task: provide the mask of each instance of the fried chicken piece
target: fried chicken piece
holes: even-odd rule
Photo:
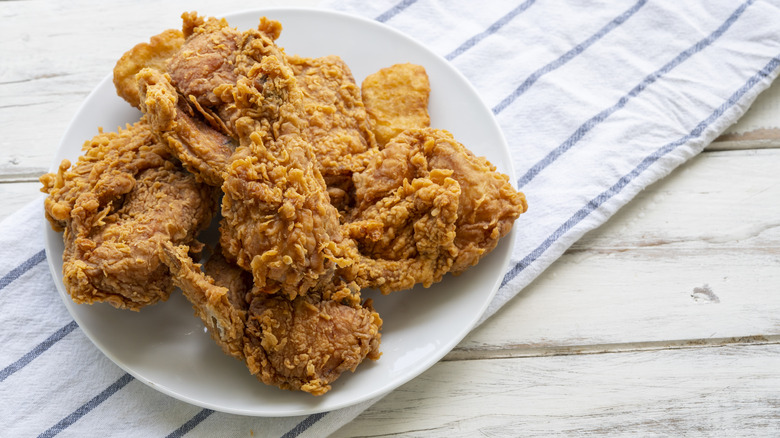
[[[203,18],[193,12],[183,14],[182,32],[186,39],[180,50],[172,56],[166,70],[170,77],[171,84],[183,98],[184,103],[191,106],[195,112],[200,113],[209,124],[223,134],[235,137],[233,128],[236,112],[231,91],[235,85],[237,77],[234,71],[235,56],[243,34],[228,24],[226,20],[214,18]]]
[[[253,273],[255,286],[265,293],[282,293],[291,299],[304,294],[319,284],[329,283],[337,263],[350,263],[347,259],[340,257],[342,241],[339,224],[339,212],[330,204],[326,187],[311,146],[304,135],[307,125],[301,89],[282,51],[263,32],[249,30],[236,61],[236,71],[239,76],[235,92],[237,107],[243,115],[235,122],[240,144],[227,171],[223,189],[222,217],[220,243],[227,258]]]
[[[371,306],[370,299],[361,305],[359,295],[354,287],[336,286],[290,300],[283,296],[255,292],[242,293],[251,286],[251,281],[242,284],[243,270],[220,259],[213,263],[209,260],[203,273],[187,254],[187,247],[164,243],[161,247],[161,257],[175,274],[175,281],[194,306],[196,315],[203,320],[217,344],[228,354],[245,362],[251,373],[264,383],[288,390],[301,390],[319,396],[331,389],[330,384],[347,370],[353,371],[366,358],[376,360],[379,356],[381,319]]]
[[[188,254],[189,248],[185,245],[176,246],[170,242],[160,242],[158,249],[160,258],[168,267],[173,274],[173,281],[191,303],[195,311],[195,315],[201,319],[214,340],[226,354],[245,362],[244,348],[245,328],[248,306],[245,296],[251,285],[251,276],[248,284],[243,282],[241,270],[214,255],[207,264],[211,275],[206,275]],[[215,278],[221,282],[216,283]],[[234,288],[231,292],[230,287]]]
[[[137,76],[142,97],[142,106],[157,133],[191,171],[210,184],[221,185],[224,195],[222,208],[221,243],[226,256],[243,268],[253,272],[257,286],[268,293],[282,291],[291,298],[305,293],[320,281],[328,282],[333,274],[335,261],[340,261],[336,249],[340,240],[338,211],[330,204],[326,186],[318,167],[318,162],[306,137],[307,124],[301,91],[283,52],[272,42],[278,35],[278,23],[262,19],[258,27],[238,35],[223,20],[207,19],[185,15],[184,34],[187,38],[183,47],[171,60],[168,75],[152,69],[143,69]],[[234,152],[228,139],[200,119],[210,120],[210,114],[227,126],[219,131],[229,131],[241,146]],[[195,61],[202,58],[209,60],[204,68]],[[225,72],[225,65],[233,65],[232,76]],[[235,49],[221,50],[231,45],[235,43]]]
[[[247,295],[251,290],[253,286],[253,279],[251,273],[227,261],[221,251],[221,247],[217,246],[208,258],[203,267],[205,274],[213,279],[216,285],[226,288],[228,292],[227,298],[231,306],[241,311],[247,311],[249,303]]]
[[[218,194],[211,188],[199,183],[174,162],[166,149],[156,141],[146,120],[142,120],[118,132],[100,134],[84,144],[83,155],[71,168],[69,160],[64,160],[57,173],[41,176],[44,192],[49,194],[44,203],[46,215],[55,230],[64,231],[63,282],[75,303],[107,302],[115,307],[135,310],[168,298],[174,287],[167,267],[159,261],[157,248],[162,241],[193,245],[197,249],[201,245],[194,241],[196,234],[208,225],[216,210]]]
[[[224,174],[235,150],[236,145],[233,139],[203,121],[180,96],[172,84],[170,76],[154,69],[145,68],[136,75],[141,99],[141,108],[144,112],[160,142],[168,146],[187,169],[207,184],[218,187],[224,182]]]
[[[140,98],[135,77],[138,72],[145,68],[150,68],[160,71],[165,71],[169,60],[179,49],[184,42],[184,37],[181,31],[174,29],[170,29],[152,37],[148,43],[140,43],[124,54],[117,62],[113,71],[113,81],[118,95],[135,107],[140,109]]]
[[[428,176],[402,181],[400,186],[362,211],[358,218],[344,225],[348,235],[356,241],[360,255],[356,264],[347,268],[347,278],[353,278],[362,287],[378,288],[384,293],[411,288],[419,282],[427,287],[441,280],[444,275],[451,270],[458,250],[455,244],[457,214],[461,189],[458,182],[450,177],[452,172],[435,169]]]
[[[439,281],[448,271],[456,275],[477,263],[479,259],[494,249],[500,238],[508,233],[517,217],[527,209],[525,197],[511,186],[507,176],[496,172],[496,168],[484,158],[478,157],[459,143],[446,131],[428,128],[406,131],[387,144],[365,171],[355,175],[357,206],[344,228],[358,244],[359,262],[342,270],[345,277],[356,281],[362,287],[378,288],[385,293],[409,288],[418,283],[428,286]]]
[[[179,49],[171,54],[164,69],[140,69],[135,77],[141,109],[148,115],[155,131],[189,170],[210,185],[222,186],[224,173],[236,148],[233,125],[236,111],[231,92],[237,78],[234,71],[235,54],[242,34],[222,19],[200,17],[195,13],[184,13],[182,29],[183,42]]]
[[[347,370],[354,372],[356,368],[366,357],[375,360],[379,358],[380,330],[382,322],[369,301],[363,306],[350,306],[334,300],[323,299],[318,293],[310,293],[290,301],[284,297],[259,294],[252,298],[246,329],[247,337],[245,352],[250,371],[266,384],[274,385],[283,389],[300,390],[316,395],[322,395],[331,389],[331,383]]]
[[[237,77],[234,71],[235,54],[243,34],[229,25],[225,19],[199,17],[195,12],[182,14],[183,23],[181,31],[171,30],[152,38],[152,44],[140,44],[124,55],[115,69],[115,81],[120,94],[126,89],[134,93],[132,103],[148,115],[154,129],[161,139],[184,164],[186,168],[210,185],[221,186],[224,172],[236,147],[234,124],[238,115],[232,96]],[[257,29],[273,38],[277,38],[282,26],[276,21],[262,19]],[[165,36],[178,35],[177,44],[163,44]]]
[[[419,128],[426,128],[430,126],[430,118],[428,112],[428,106],[430,90],[429,79],[423,66],[406,63],[384,68],[366,77],[362,83],[362,93],[363,101],[375,134],[377,143],[381,146],[385,145],[404,130]]]
[[[376,150],[377,146],[361,96],[361,92],[355,81],[349,68],[340,57],[332,55],[321,58],[306,58],[298,56],[287,56],[287,60],[292,68],[303,94],[303,103],[308,124],[305,134],[312,146],[332,202],[340,211],[349,208],[352,187],[352,175],[364,169],[370,156],[365,152]]]

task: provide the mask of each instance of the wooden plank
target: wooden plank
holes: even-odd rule
[[[703,153],[681,166],[669,176],[644,190],[600,228],[589,233],[571,247],[576,251],[619,251],[627,248],[678,247],[706,249],[732,247],[777,247],[780,243],[775,227],[780,226],[780,173],[780,150],[755,150]]]
[[[460,358],[483,357],[478,351],[493,352],[503,349],[535,350],[537,355],[545,355],[565,347],[573,351],[584,345],[600,345],[742,337],[758,335],[780,335],[780,262],[778,255],[752,251],[679,251],[651,249],[610,253],[566,254],[545,273],[481,326],[468,335],[456,348]]]
[[[775,436],[780,428],[780,346],[772,345],[713,347],[591,355],[441,362],[419,377],[388,395],[334,434],[334,438],[355,437],[445,437],[588,436],[592,435],[625,436]]]
[[[707,151],[730,150],[740,150],[780,148],[780,128],[759,128],[752,131],[747,131],[743,133],[727,133],[720,136],[706,148]]]
[[[708,150],[740,150],[753,149],[776,148],[780,147],[780,82],[775,81],[772,85],[759,95],[743,116],[707,147]]]
[[[603,226],[586,235],[537,279],[489,320],[470,334],[456,349],[453,358],[492,357],[503,349],[543,355],[564,349],[575,350],[585,345],[624,344],[780,334],[780,204],[780,186],[776,169],[780,168],[780,151],[734,151],[702,154],[665,179],[648,188]]]

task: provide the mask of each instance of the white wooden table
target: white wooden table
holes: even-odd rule
[[[642,193],[602,227],[586,235],[537,280],[424,375],[397,389],[338,432],[334,436],[482,436],[626,434],[636,435],[780,436],[780,83],[761,95],[744,118],[700,155]],[[49,168],[61,135],[86,95],[106,75],[124,50],[167,27],[179,27],[179,14],[188,9],[211,15],[258,6],[236,1],[110,2],[0,1],[0,220],[40,195],[37,178]],[[275,0],[262,6],[291,4]],[[315,1],[292,2],[307,5]]]

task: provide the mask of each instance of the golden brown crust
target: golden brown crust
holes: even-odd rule
[[[304,135],[307,125],[301,90],[283,52],[265,35],[256,31],[249,31],[236,60],[238,79],[235,92],[237,109],[241,115],[236,124],[240,146],[227,170],[223,190],[222,221],[220,229],[220,243],[227,258],[253,273],[256,287],[268,293],[282,293],[292,299],[323,283],[328,283],[333,274],[340,237],[338,211],[330,204],[326,187],[311,146]]]
[[[287,56],[287,60],[292,68],[303,95],[303,103],[307,125],[304,134],[311,144],[321,172],[326,183],[331,202],[342,213],[352,206],[352,175],[364,169],[371,154],[377,151],[377,144],[362,99],[360,89],[357,85],[348,66],[339,56],[332,55],[320,58],[305,58],[297,56]]]
[[[63,282],[73,300],[78,303],[108,302],[116,307],[135,310],[168,298],[173,288],[169,272],[156,255],[159,242],[193,243],[196,234],[209,223],[215,212],[217,198],[214,190],[198,182],[174,162],[166,149],[155,140],[146,118],[118,132],[100,134],[84,144],[83,155],[75,164],[63,163],[57,174],[46,174],[41,179],[48,197],[43,201],[47,217],[55,229],[64,230]]]
[[[365,166],[365,162],[355,162],[358,155],[377,146],[361,97],[361,92],[355,81],[349,68],[339,56],[332,55],[320,58],[305,58],[297,56],[288,56],[287,60],[293,70],[303,96],[304,109],[308,124],[305,133],[311,143],[324,176],[335,175],[349,175]]]
[[[181,31],[174,29],[170,29],[152,37],[148,43],[140,43],[124,54],[115,65],[113,72],[113,81],[118,95],[136,108],[140,108],[140,98],[135,76],[140,71],[145,68],[150,68],[165,72],[168,61],[172,55],[177,52],[184,42],[184,37]]]
[[[494,249],[500,238],[506,235],[519,215],[527,209],[525,197],[511,186],[506,175],[496,172],[495,167],[482,157],[478,157],[455,140],[449,132],[428,128],[405,131],[394,138],[375,158],[364,171],[354,176],[357,204],[344,228],[357,243],[360,256],[356,263],[343,269],[342,273],[363,287],[379,288],[383,293],[407,289],[420,282],[426,287],[441,280],[446,273],[458,274],[477,263],[479,259]]]
[[[300,390],[316,395],[322,395],[332,388],[330,384],[346,371],[353,371],[366,358],[374,360],[379,359],[380,329],[383,321],[368,302],[363,306],[348,306],[332,300],[323,300],[314,294],[297,298],[291,301],[283,297],[260,294],[254,297],[250,305],[250,316],[247,321],[247,341],[245,348],[248,369],[263,382],[283,389]]]
[[[430,118],[428,112],[428,106],[430,90],[430,83],[425,69],[419,65],[407,63],[384,68],[366,77],[362,84],[362,94],[365,107],[371,121],[378,145],[383,146],[404,130],[418,128],[425,128],[430,126]]]
[[[153,69],[143,69],[136,76],[141,96],[141,108],[145,113],[155,134],[161,143],[167,146],[184,165],[191,172],[198,178],[208,184],[217,187],[221,186],[224,180],[224,173],[231,160],[236,147],[232,138],[224,134],[195,115],[187,103],[180,100],[180,95],[171,83],[170,76]]]
[[[304,391],[319,396],[331,389],[330,384],[346,371],[353,371],[366,358],[374,360],[379,358],[381,319],[373,309],[370,301],[360,304],[356,288],[345,285],[328,285],[326,289],[290,300],[284,296],[261,293],[256,290],[243,294],[246,289],[241,269],[216,255],[207,262],[205,274],[189,257],[187,246],[160,245],[161,257],[175,275],[174,280],[194,307],[196,315],[204,322],[212,337],[225,353],[245,362],[250,372],[263,382],[283,389]]]
[[[201,319],[210,332],[211,336],[226,354],[244,362],[244,331],[246,319],[246,304],[237,306],[231,300],[231,296],[236,297],[241,291],[237,290],[231,291],[228,287],[238,285],[230,283],[218,283],[211,277],[202,272],[199,265],[193,262],[188,254],[189,248],[185,245],[176,246],[170,242],[161,242],[158,246],[160,258],[168,267],[173,274],[173,281],[183,292],[185,296],[191,303],[195,311],[195,315]],[[221,268],[212,265],[212,270],[217,270]],[[218,274],[218,278],[225,278]]]

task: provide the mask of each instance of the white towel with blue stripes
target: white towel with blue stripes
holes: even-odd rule
[[[519,188],[526,193],[531,208],[522,218],[522,232],[514,245],[512,261],[499,292],[487,311],[486,319],[533,280],[583,234],[605,222],[640,191],[695,155],[735,121],[780,72],[780,5],[771,1],[697,0],[639,0],[621,1],[537,0],[473,2],[465,0],[331,0],[322,6],[374,19],[408,34],[451,62],[473,84],[496,117],[508,141]],[[293,418],[253,418],[224,414],[179,402],[135,380],[99,352],[81,332],[62,304],[44,260],[40,200],[4,220],[0,229],[0,429],[3,436],[117,436],[130,437],[229,436],[326,437],[369,407],[376,400],[331,412]]]

